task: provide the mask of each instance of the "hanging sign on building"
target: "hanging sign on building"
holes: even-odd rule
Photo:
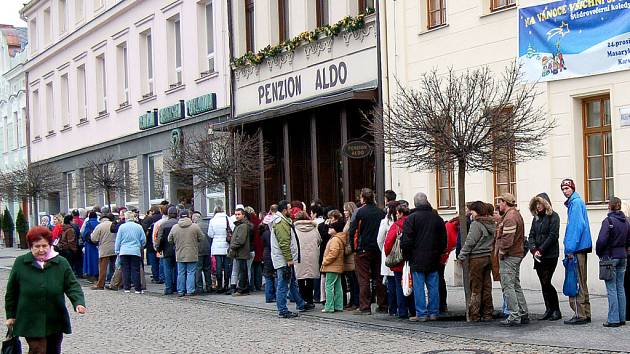
[[[630,69],[630,0],[560,0],[541,5],[519,8],[519,61],[523,66],[524,78],[529,81],[549,81],[611,72]]]
[[[371,145],[366,142],[359,140],[353,140],[355,141],[350,141],[343,145],[342,149],[342,153],[349,158],[358,159],[368,157],[372,153],[372,149]]]
[[[620,108],[620,126],[622,127],[626,127],[630,126],[630,107],[622,107],[624,108]]]

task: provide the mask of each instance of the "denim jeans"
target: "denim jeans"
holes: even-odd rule
[[[165,285],[164,292],[165,295],[172,294],[175,290],[176,292],[177,276],[176,263],[174,257],[164,257],[160,259],[163,265],[165,281],[164,282]]]
[[[251,275],[249,281],[249,285],[250,291],[258,291],[262,289],[262,276],[263,266],[262,262],[253,262],[252,264],[251,271]]]
[[[177,262],[177,291],[180,295],[185,293],[190,295],[195,293],[195,277],[197,262]]]
[[[411,316],[415,316],[416,313],[415,308],[415,303],[413,294],[409,296],[405,296],[403,292],[402,285],[402,272],[394,272],[395,283],[396,289],[396,293],[397,309],[398,317],[402,318],[406,318]]]
[[[149,251],[147,248],[147,264],[151,266],[152,278],[153,280],[158,281],[160,280],[160,269],[159,260],[157,257],[155,252]]]
[[[159,266],[159,281],[161,281],[163,283],[165,281],[164,268],[164,264],[161,260],[161,258],[158,258]]]
[[[320,302],[321,300],[321,275],[320,278],[314,279],[313,280],[313,285],[314,301],[316,302]],[[344,282],[345,276],[342,276],[342,285]],[[345,299],[345,287],[343,292],[344,298]],[[344,303],[345,305],[345,301],[344,300]]]
[[[421,317],[434,316],[438,316],[439,312],[439,291],[438,289],[439,285],[438,272],[435,271],[430,273],[418,272],[412,272],[413,284],[413,293],[416,310],[416,316]],[[428,291],[428,309],[427,304],[425,297],[425,284]]]
[[[393,316],[397,314],[397,307],[396,288],[395,277],[393,276],[386,276],[387,280],[387,288],[388,306],[388,310],[389,314]]]
[[[276,283],[275,279],[276,279],[275,275],[271,276],[266,275],[264,276],[265,280],[265,298],[266,302],[271,302],[276,301]]]
[[[626,320],[626,296],[624,286],[624,278],[626,267],[626,259],[613,259],[613,263],[614,267],[613,272],[613,279],[605,281],[608,299],[608,318],[607,316],[608,323],[618,323]]]
[[[287,305],[287,294],[290,293],[292,298],[296,303],[296,308],[299,310],[304,309],[305,302],[300,295],[294,271],[292,267],[285,266],[278,269],[276,269],[277,291],[276,292],[276,301],[278,312],[281,315],[285,314],[289,311]]]
[[[232,269],[232,260],[225,255],[215,255],[216,267],[215,271],[215,275],[217,280],[217,289],[229,288]]]

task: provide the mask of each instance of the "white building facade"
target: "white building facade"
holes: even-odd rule
[[[64,186],[61,191],[52,191],[38,212],[42,214],[54,213],[80,207],[102,206],[106,203],[104,192],[86,188],[84,177],[86,163],[105,156],[111,157],[125,172],[134,192],[114,193],[112,205],[134,207],[143,210],[164,200],[194,204],[196,209],[206,212],[206,193],[192,190],[192,181],[175,180],[164,167],[164,158],[170,147],[171,136],[206,131],[211,122],[227,119],[229,112],[229,85],[230,79],[227,28],[227,10],[225,2],[212,0],[143,1],[135,0],[31,0],[20,12],[27,23],[31,44],[25,69],[28,73],[31,161],[36,164],[54,163],[63,172]]]
[[[577,191],[587,203],[593,246],[607,212],[606,201],[609,195],[614,195],[626,201],[630,200],[630,186],[626,185],[630,168],[627,163],[630,152],[630,128],[622,124],[622,114],[630,103],[630,64],[626,69],[539,83],[538,88],[542,93],[538,100],[548,116],[556,119],[558,125],[545,141],[531,142],[546,151],[546,156],[537,160],[495,168],[495,172],[471,173],[466,178],[466,201],[482,200],[490,203],[503,192],[511,192],[516,196],[519,209],[526,222],[526,235],[533,220],[528,208],[530,199],[538,193],[545,192],[550,196],[554,209],[561,216],[560,246],[562,254],[562,241],[567,220],[567,213],[559,183],[565,178],[575,179]],[[384,102],[396,96],[397,80],[405,86],[417,88],[421,74],[436,69],[440,74],[452,67],[456,73],[486,65],[498,73],[517,59],[519,50],[518,28],[519,24],[518,8],[515,0],[478,0],[470,1],[436,0],[413,0],[391,1],[381,2],[381,15],[386,17],[386,36],[382,41]],[[431,202],[446,220],[457,215],[456,173],[414,172],[399,168],[389,162],[386,149],[386,185],[399,193],[399,197],[410,200],[417,191],[428,193]],[[524,287],[535,289],[540,288],[531,256],[527,256],[521,267],[521,281]],[[597,258],[594,253],[589,256],[589,287],[593,293],[605,294],[604,282],[598,280],[598,267]],[[565,271],[560,263],[554,277],[554,282],[560,290]],[[447,269],[447,282],[453,284],[453,254]],[[519,7],[537,5],[546,2],[523,0],[518,2]],[[587,6],[597,6],[597,0]]]

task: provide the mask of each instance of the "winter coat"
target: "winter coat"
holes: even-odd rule
[[[271,256],[274,267],[275,270],[287,266],[287,262],[292,261],[299,262],[300,260],[299,241],[294,230],[292,221],[280,212],[276,212],[275,216],[271,223]]]
[[[245,219],[241,221],[237,221],[233,224],[235,225],[234,231],[230,245],[230,250],[229,254],[230,258],[239,259],[243,259],[245,260],[250,259],[252,231],[252,227],[250,223]]]
[[[71,327],[69,315],[66,306],[64,294],[70,299],[73,308],[79,305],[85,306],[85,299],[80,285],[77,281],[67,259],[57,255],[48,260],[43,269],[39,265],[30,251],[16,258],[10,273],[6,289],[5,302],[6,317],[16,319],[13,329],[13,335],[23,337],[44,337],[58,333],[71,334]]]
[[[563,243],[565,255],[579,253],[590,253],[592,250],[592,242],[587,211],[586,210],[586,206],[577,192],[573,192],[573,194],[565,201],[565,205],[568,209],[568,215],[567,224],[565,230],[565,235]]]
[[[499,256],[503,255],[505,257],[524,257],[526,244],[524,234],[524,223],[521,214],[516,208],[512,207],[507,210],[503,216],[501,221],[497,226],[497,230],[495,242],[495,249]]]
[[[209,256],[210,254],[210,243],[211,239],[208,237],[207,232],[207,224],[202,221],[204,220],[202,220],[196,223],[199,227],[201,230],[203,235],[202,239],[199,243],[198,248],[198,256]]]
[[[482,257],[491,255],[496,228],[495,222],[492,217],[477,217],[471,224],[466,240],[460,252],[459,259]]]
[[[77,238],[73,226],[69,224],[62,224],[62,233],[59,240],[58,245],[57,245],[59,249],[65,252],[70,252],[74,253],[78,251]]]
[[[370,251],[380,252],[377,241],[380,224],[381,221],[386,214],[373,203],[368,203],[355,211],[348,235],[350,241],[354,250],[358,253]],[[355,236],[358,229],[358,240]]]
[[[142,228],[142,226],[132,221],[127,221],[120,225],[116,236],[115,251],[117,255],[133,255],[141,258],[142,250],[146,244],[146,237]]]
[[[91,238],[92,242],[98,244],[99,258],[107,257],[115,255],[115,246],[116,234],[111,232],[110,230],[112,223],[108,218],[102,217],[100,223],[94,230],[91,234]]]
[[[320,235],[321,240],[320,247],[319,264],[321,265],[323,261],[323,258],[326,246],[331,237],[328,233],[330,226],[328,223],[324,222],[317,225],[317,229]]]
[[[157,252],[161,252],[162,257],[168,257],[172,258],[175,257],[175,249],[173,244],[168,241],[168,237],[173,227],[177,224],[178,220],[175,218],[170,218],[154,226],[158,228],[157,235],[157,243],[155,243]]]
[[[322,263],[321,272],[330,273],[344,273],[344,251],[347,241],[347,233],[343,232],[338,232],[332,236],[327,245],[324,254],[324,258]]]
[[[398,236],[399,230],[402,236],[402,231],[404,226],[404,222],[407,218],[407,216],[404,216],[398,220],[392,225],[388,231],[384,244],[384,252],[385,256],[389,256],[393,249],[396,239]],[[392,272],[402,272],[403,268],[404,262],[402,262],[395,266],[390,268]]]
[[[162,213],[157,213],[145,218],[142,222],[142,226],[144,231],[146,235],[146,247],[148,252],[155,252],[155,248],[153,240],[153,232],[155,223],[162,219]]]
[[[377,243],[381,252],[381,260],[380,275],[385,276],[394,276],[393,272],[390,268],[385,265],[386,253],[385,255],[384,245],[387,234],[390,229],[394,223],[394,221],[389,219],[386,215],[386,217],[382,219],[379,228],[377,240]]]
[[[461,251],[461,244],[459,236],[459,223],[451,220],[445,223],[445,226],[447,234],[447,247],[443,253],[440,259],[440,264],[445,265],[447,264],[450,254],[457,246],[460,242],[459,248]],[[460,252],[456,252],[458,256]]]
[[[251,245],[250,252],[254,252],[254,257],[253,262],[262,262],[263,258],[263,243],[261,237],[261,232],[260,230],[261,220],[254,214],[251,215],[250,223],[252,227],[252,236],[250,244]]]
[[[349,243],[351,239],[348,235],[347,240],[347,242],[345,250],[344,263],[344,272],[351,272],[355,271],[355,254],[352,249],[353,248],[347,244]],[[342,230],[343,232],[348,233],[348,232],[350,225],[350,220],[348,220],[345,224]]]
[[[608,213],[608,217],[603,220],[602,224],[596,244],[596,254],[601,258],[608,257],[614,259],[626,259],[627,255],[628,255],[627,250],[630,245],[630,225],[623,212],[619,211],[615,211]],[[610,226],[612,221],[612,229]]]
[[[311,220],[298,220],[294,222],[295,229],[299,243],[301,258],[299,262],[295,262],[296,279],[315,279],[320,277],[319,257],[320,251],[321,237],[318,231],[316,222]]]
[[[438,270],[440,263],[440,258],[447,245],[447,241],[446,230],[443,219],[433,211],[430,205],[424,205],[414,209],[404,222],[403,229],[403,234],[401,240],[401,247],[404,259],[410,263],[411,271],[416,272],[431,273]]]
[[[263,271],[265,275],[271,275],[275,274],[275,270],[273,266],[271,255],[271,230],[267,227],[262,234],[262,238],[264,250],[263,255]]]
[[[229,220],[226,213],[216,213],[210,221],[209,223],[208,232],[209,237],[213,239],[212,242],[211,255],[227,255],[229,247],[229,243],[227,241],[227,230],[228,226],[233,231],[233,224]]]
[[[531,199],[529,208],[534,218],[532,222],[528,239],[528,247],[533,254],[538,249],[541,253],[543,259],[557,259],[559,256],[559,236],[560,220],[559,216],[553,209],[549,198],[546,193],[542,193]],[[545,206],[545,210],[539,214],[536,208],[538,203],[541,203]]]
[[[63,231],[63,224],[57,224],[53,226],[52,231],[52,240],[54,241],[62,235]]]
[[[168,243],[175,246],[176,262],[198,262],[198,254],[199,242],[201,242],[204,236],[201,230],[197,224],[193,224],[191,218],[185,217],[178,220],[177,224],[172,227],[168,235]]]

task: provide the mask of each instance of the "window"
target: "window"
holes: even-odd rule
[[[437,196],[438,204],[438,209],[446,209],[455,208],[455,178],[453,165],[452,164],[447,168],[442,168],[438,167],[436,173]]]
[[[428,27],[429,29],[441,26],[446,24],[446,13],[445,0],[427,0],[428,14]]]
[[[139,201],[138,194],[139,189],[138,180],[138,166],[137,159],[133,158],[124,161],[125,187],[125,205],[138,205]]]
[[[102,165],[103,171],[103,175],[109,180],[114,180],[118,177],[116,177],[120,170],[115,166],[120,162],[116,161],[115,162],[111,162],[107,164]],[[108,191],[103,189],[104,204],[107,204],[110,209],[114,206],[116,206],[117,196],[117,192],[116,188],[112,188]]]
[[[604,202],[614,195],[613,154],[611,125],[610,100],[608,96],[592,98],[583,101],[583,122],[585,161],[586,191],[586,201],[592,203]]]
[[[95,12],[99,10],[103,7],[103,0],[94,0],[94,10]]]
[[[67,11],[66,0],[59,0],[58,5],[59,27],[59,32],[60,34],[64,34],[67,30]]]
[[[61,117],[63,128],[66,128],[70,126],[70,112],[69,105],[70,107],[69,98],[69,87],[68,74],[61,75]]]
[[[1,132],[0,130],[0,148],[1,152],[5,153],[8,152],[8,148],[7,148],[5,136],[5,131],[8,129],[3,129],[6,127],[7,123],[7,118],[5,115],[0,122],[2,124],[3,124],[2,130]]]
[[[40,124],[41,124],[40,109],[39,90],[34,90],[32,97],[32,107],[31,124],[30,128],[34,139],[40,138],[40,134],[37,129],[38,129]]]
[[[50,8],[48,8],[43,11],[44,17],[44,44],[47,45],[51,43],[52,39],[51,32],[52,34],[52,26]]]
[[[66,186],[67,202],[68,210],[78,208],[76,196],[77,196],[77,182],[76,177],[74,172],[67,172],[66,175]]]
[[[27,115],[26,108],[22,108],[21,113],[20,122],[20,126],[21,132],[18,136],[19,147],[25,147],[26,145],[26,140],[27,136],[26,129],[26,117]]]
[[[198,33],[202,34],[198,38],[198,59],[200,76],[202,77],[206,76],[215,71],[214,35],[213,2],[214,1],[210,0],[209,1],[201,2],[198,7]]]
[[[36,52],[38,43],[37,37],[38,33],[37,28],[37,23],[36,19],[32,19],[29,23],[29,44],[31,48],[31,52]]]
[[[329,24],[329,5],[328,0],[316,0],[316,21],[317,27],[321,27],[321,26]]]
[[[515,6],[516,0],[490,0],[491,2],[491,6],[490,10],[492,11],[496,11]]]
[[[18,112],[16,111],[17,112],[13,112],[14,135],[14,141],[11,148],[16,149],[20,147],[21,129],[21,123],[19,118],[18,117]]]
[[[98,204],[96,191],[92,188],[88,188],[86,181],[86,176],[88,176],[94,173],[88,169],[84,169],[83,172],[84,176],[83,181],[83,188],[85,192],[85,206],[88,207],[92,207],[97,205]]]
[[[149,29],[141,33],[140,38],[140,58],[142,65],[145,69],[141,70],[142,95],[142,99],[153,96],[154,90],[153,58],[153,49],[152,34],[150,29]]]
[[[358,3],[359,13],[363,13],[366,12],[366,9],[370,8],[374,9],[375,7],[375,1],[373,0],[359,0]]]
[[[279,42],[282,43],[286,41],[290,38],[289,25],[289,0],[278,0],[278,7],[279,29]]]
[[[246,29],[245,27],[246,41],[246,50],[249,52],[253,52],[255,49],[254,26],[255,21],[254,12],[254,0],[245,0],[245,21]]]
[[[46,84],[46,115],[47,129],[48,135],[54,133],[54,99],[53,84],[54,83],[50,82]]]
[[[82,19],[83,21],[84,13],[84,0],[75,0],[75,22],[79,23]]]
[[[126,43],[123,43],[117,46],[118,72],[118,83],[119,88],[118,97],[119,104],[121,107],[125,106],[129,104],[129,94],[128,71],[128,52]]]
[[[503,155],[501,159],[495,159],[493,166],[494,170],[494,194],[495,198],[498,197],[504,193],[510,193],[516,197],[516,163],[514,159],[515,154],[514,149],[509,150],[511,151],[495,152],[495,154],[501,154]],[[504,157],[507,152],[507,159]]]
[[[5,123],[7,138],[6,143],[6,147],[5,151],[9,151],[15,148],[15,136],[14,125],[12,117],[5,117]]]
[[[79,118],[79,122],[87,121],[87,103],[86,80],[85,65],[81,65],[77,67],[77,115]]]
[[[164,188],[163,155],[151,155],[148,159],[149,197],[152,204],[156,204],[165,198],[164,195]]]
[[[169,68],[170,66],[169,80],[170,88],[176,87],[182,84],[182,54],[181,31],[181,23],[179,15],[177,15],[168,20],[170,25],[168,49],[169,49]]]
[[[107,113],[107,102],[106,79],[106,66],[104,53],[96,57],[96,80],[97,102],[97,109],[98,115],[101,115]]]

